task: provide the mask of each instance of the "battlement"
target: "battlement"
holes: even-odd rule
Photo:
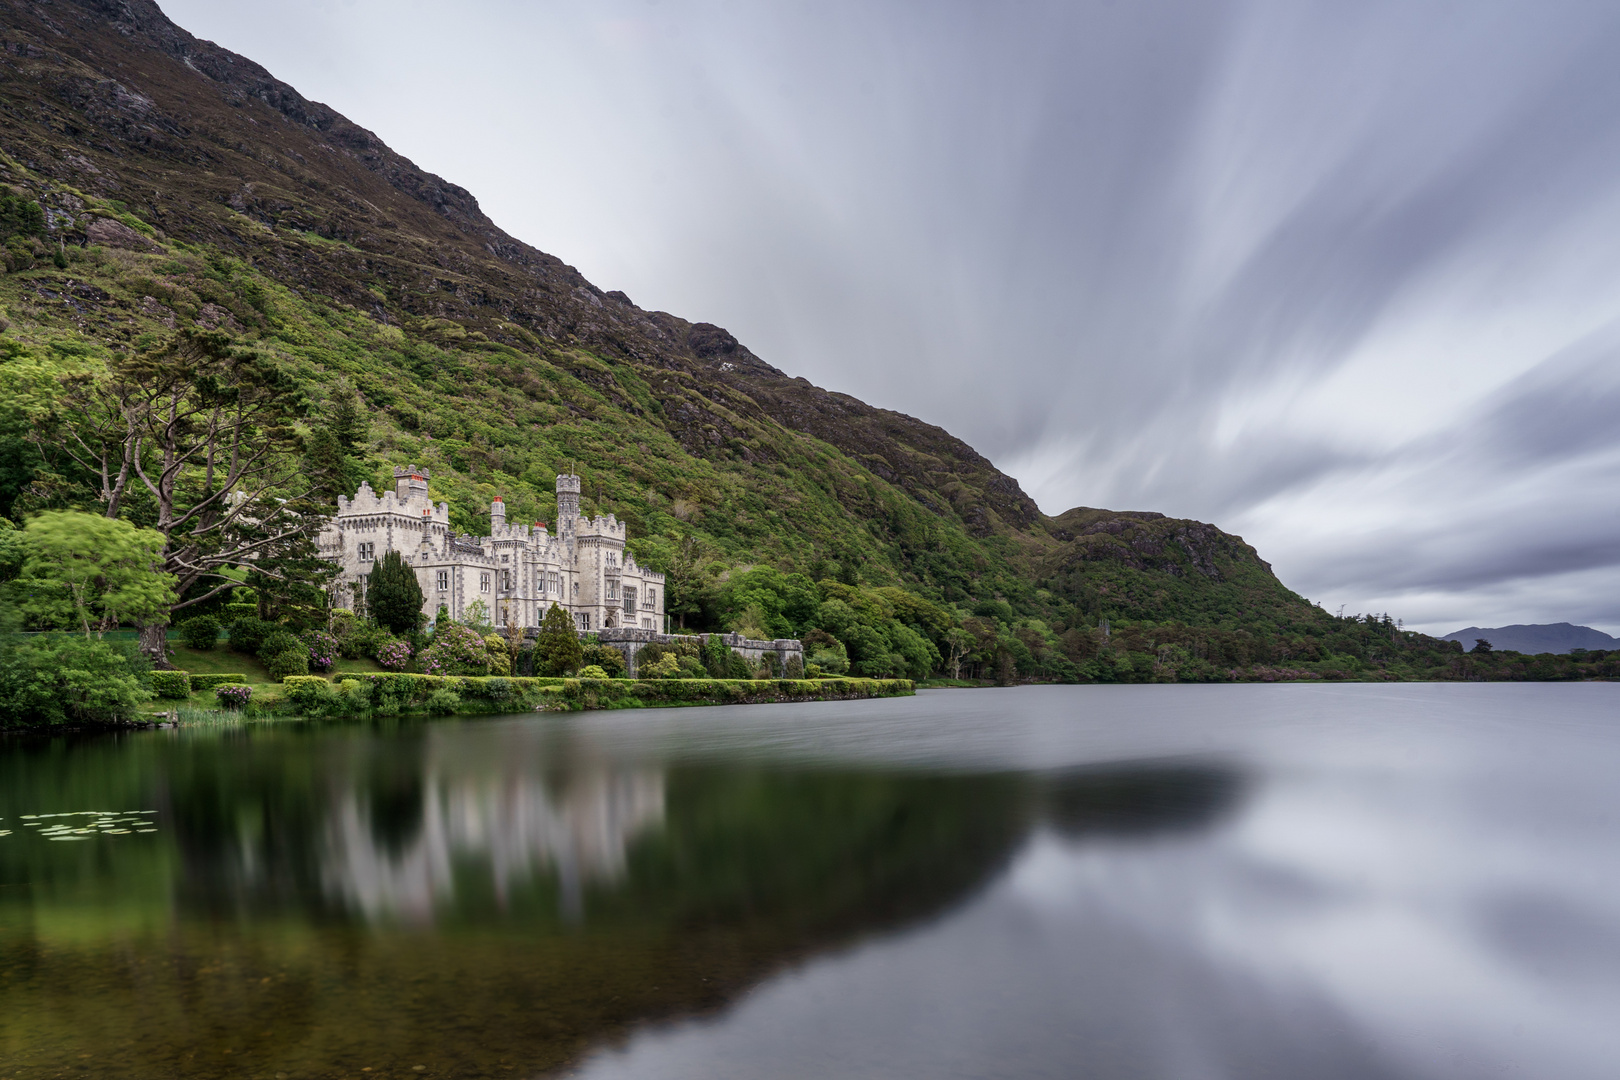
[[[412,487],[414,481],[407,476],[405,494],[398,490],[385,492],[380,495],[373,490],[368,482],[363,482],[352,499],[339,496],[337,502],[337,517],[341,519],[372,515],[399,515],[418,523],[426,519],[433,524],[449,524],[449,504],[443,501],[435,507],[429,499],[425,480],[419,487]]]

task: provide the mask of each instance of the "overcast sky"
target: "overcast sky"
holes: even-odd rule
[[[1620,6],[1611,2],[1135,0],[888,3],[481,0],[166,0],[165,10],[190,31],[244,54],[377,134],[421,166],[470,189],[499,225],[643,306],[725,325],[761,357],[790,373],[945,426],[1017,477],[1049,514],[1077,505],[1155,510],[1214,522],[1254,543],[1288,585],[1332,609],[1388,611],[1425,630],[1567,620],[1620,634]]]

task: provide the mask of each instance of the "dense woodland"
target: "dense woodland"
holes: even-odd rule
[[[241,59],[175,29],[153,5],[134,2],[111,12],[70,1],[56,12],[75,32],[57,33],[23,8],[10,9],[0,64],[0,247],[0,561],[9,630],[77,632],[77,638],[10,636],[1,676],[14,686],[74,670],[87,688],[149,662],[164,667],[167,629],[205,618],[226,629],[245,617],[293,636],[334,631],[323,593],[332,569],[313,557],[313,536],[340,491],[389,486],[394,465],[426,465],[458,531],[482,533],[492,496],[503,496],[510,520],[554,520],[553,476],[571,466],[584,475],[583,509],[627,521],[637,561],[668,574],[667,606],[682,629],[803,637],[818,671],[924,679],[1109,682],[1337,679],[1560,679],[1616,676],[1615,663],[1601,652],[1564,657],[1477,653],[1403,629],[1387,615],[1335,617],[1288,590],[1244,541],[1203,523],[1083,507],[1049,518],[1005,475],[948,433],[779,373],[718,327],[644,310],[497,230],[466,192],[418,170],[369,134]],[[139,627],[140,649],[111,645],[108,630]],[[357,648],[376,650],[418,631],[402,626]],[[68,538],[96,531],[96,551],[76,551]],[[14,700],[0,715],[18,721],[26,707]]]

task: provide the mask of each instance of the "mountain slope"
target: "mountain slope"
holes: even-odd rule
[[[367,462],[380,482],[388,465],[414,461],[433,469],[435,497],[450,499],[457,527],[478,533],[491,495],[504,494],[513,517],[551,518],[551,475],[573,462],[586,474],[585,508],[626,518],[655,566],[678,536],[695,535],[722,561],[911,587],[966,610],[994,600],[1055,630],[1104,618],[1179,621],[1192,625],[1322,628],[1327,617],[1284,588],[1244,542],[1203,523],[1083,508],[1046,519],[1013,479],[945,430],[784,375],[718,327],[639,307],[497,228],[466,190],[417,168],[370,133],[238,56],[176,28],[150,0],[62,0],[14,4],[0,13],[0,183],[46,207],[44,243],[10,245],[1,294],[14,343],[66,371],[191,323],[230,330],[294,371],[317,403],[353,384],[373,411]],[[0,466],[0,512],[13,512],[56,498],[19,451],[8,475]]]

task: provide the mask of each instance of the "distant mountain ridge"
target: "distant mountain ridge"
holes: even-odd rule
[[[1551,653],[1568,653],[1577,648],[1591,650],[1620,648],[1620,640],[1594,628],[1564,622],[1555,624],[1517,624],[1496,628],[1469,627],[1444,635],[1442,639],[1462,642],[1468,652],[1473,650],[1476,639],[1485,639],[1497,650],[1510,650],[1528,654]]]

